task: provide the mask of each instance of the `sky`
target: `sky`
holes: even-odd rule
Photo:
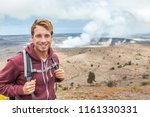
[[[54,33],[82,33],[81,38],[85,38],[83,37],[90,38],[97,37],[102,35],[115,36],[126,36],[134,34],[143,33],[150,33],[150,0],[0,0],[0,35],[5,35],[26,34],[30,34],[30,28],[34,20],[38,18],[46,18],[53,22],[54,28]]]

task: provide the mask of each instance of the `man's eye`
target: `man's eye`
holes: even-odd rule
[[[50,36],[51,35],[47,34],[46,33],[45,38],[49,38]]]
[[[35,35],[36,38],[41,38],[43,36],[39,34],[40,35]]]

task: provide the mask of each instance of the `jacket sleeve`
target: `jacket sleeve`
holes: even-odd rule
[[[15,85],[14,83],[20,73],[20,72],[15,64],[12,60],[8,60],[8,61],[5,67],[1,70],[0,71],[0,94],[10,97],[19,96],[19,95],[23,95],[23,86],[21,85]]]

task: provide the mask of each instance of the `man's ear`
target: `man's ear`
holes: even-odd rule
[[[51,35],[53,35],[53,31],[51,31]]]

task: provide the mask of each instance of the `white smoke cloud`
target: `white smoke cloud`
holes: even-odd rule
[[[141,2],[140,0],[136,0],[128,1],[130,0],[125,1],[115,0],[106,0],[102,2],[99,2],[99,8],[98,6],[93,8],[94,9],[91,15],[91,20],[83,29],[83,34],[87,34],[90,39],[88,39],[89,44],[90,42],[90,40],[95,39],[95,40],[100,38],[102,35],[107,34],[107,36],[112,37],[128,37],[131,35],[138,33],[146,33],[149,31],[150,25],[150,11],[149,4],[150,6],[150,1],[146,0],[145,0]],[[83,43],[78,43],[78,46],[87,45],[87,43],[86,39],[85,39],[80,36],[80,37],[77,38]],[[76,47],[77,45],[75,39],[72,39],[73,41],[72,47]],[[70,40],[67,40],[62,44],[66,43]],[[63,45],[60,47],[65,46]],[[71,44],[71,39],[70,41]]]
[[[0,3],[0,21],[5,20],[5,17],[8,16],[15,18],[24,20],[34,16],[47,17],[52,19],[77,20],[88,20],[89,22],[83,29],[83,34],[79,35],[81,36],[76,38],[70,37],[68,38],[68,42],[65,40],[62,46],[69,45],[75,46],[80,45],[85,45],[90,42],[91,39],[95,38],[95,39],[100,37],[101,35],[106,34],[109,36],[117,36],[122,37],[137,33],[139,33],[148,32],[150,27],[150,0],[72,0],[74,1],[68,0],[1,0]]]
[[[83,33],[79,36],[81,37],[73,37],[75,38],[71,37],[68,37],[68,39],[62,42],[64,43],[57,46],[60,46],[58,47],[65,48],[65,47],[70,48],[79,46],[83,46],[89,44],[91,39],[90,35],[86,33]]]

